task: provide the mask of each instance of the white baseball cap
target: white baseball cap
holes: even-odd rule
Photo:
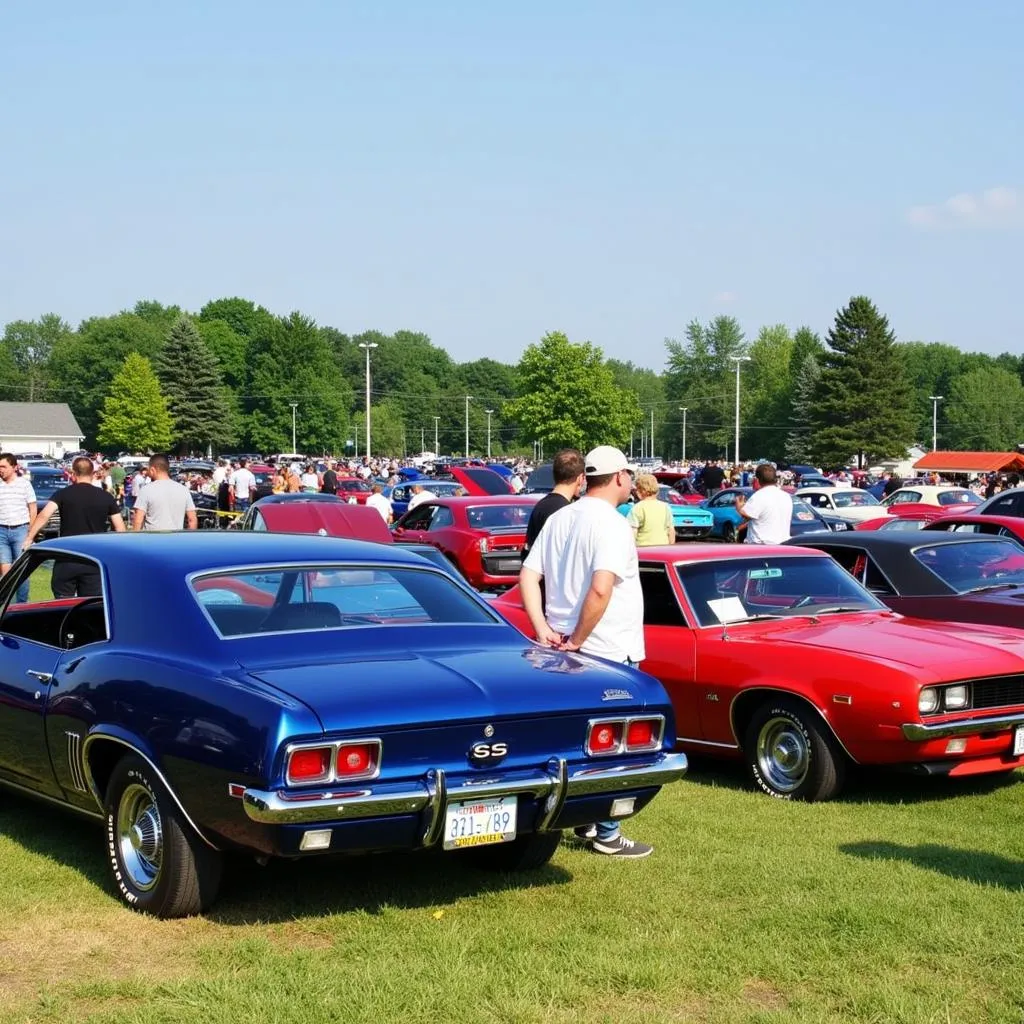
[[[630,469],[627,457],[620,449],[609,445],[600,445],[586,454],[585,461],[585,476],[603,476]]]

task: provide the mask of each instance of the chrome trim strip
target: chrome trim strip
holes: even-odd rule
[[[75,789],[82,792],[89,792],[82,767],[81,754],[81,738],[79,733],[72,731],[66,731],[68,764],[72,783]]]
[[[678,743],[696,744],[725,749],[739,749],[738,744],[703,740],[689,737],[677,736],[676,741]]]
[[[420,812],[429,806],[437,816],[432,830],[425,834],[425,842],[430,839],[443,812],[439,788],[432,794],[429,788],[429,774],[417,782],[384,784],[352,795],[347,793],[293,794],[282,790],[270,791],[247,789],[243,796],[243,806],[250,819],[265,824],[298,824],[399,815]],[[640,763],[589,766],[568,772],[565,785],[565,799],[635,788],[659,787],[680,779],[687,770],[687,756],[677,752],[662,752]],[[548,771],[515,772],[478,783],[468,778],[460,785],[447,787],[448,800],[486,799],[506,795],[545,797],[558,791],[560,779]]]
[[[660,714],[652,713],[601,717],[588,719],[584,749],[587,756],[599,757],[620,756],[624,754],[632,754],[653,752],[661,749],[665,726],[665,716]],[[626,749],[626,738],[630,724],[637,721],[658,721],[659,728],[656,736],[648,746]],[[613,749],[605,751],[593,751],[590,747],[590,737],[594,726],[605,725],[621,725],[622,729],[620,740]]]
[[[56,805],[66,810],[72,811],[94,820],[102,821],[104,816],[99,813],[37,791],[5,779],[0,778],[0,786],[32,798]]]
[[[981,718],[975,718],[965,721],[929,724],[923,723],[904,723],[901,728],[905,739],[914,742],[1001,731],[1024,725],[1024,712],[1019,712],[1014,714]]]
[[[568,792],[568,780],[567,761],[563,757],[549,761],[549,767],[552,771],[556,781],[553,789],[546,799],[542,815],[536,826],[536,831],[540,832],[549,831],[553,821],[557,820],[563,809]]]
[[[426,847],[436,844],[439,840],[443,831],[444,812],[447,802],[447,786],[445,773],[442,768],[428,772],[425,780],[428,791],[428,820],[421,839],[421,844]]]
[[[130,750],[146,762],[155,774],[189,825],[202,840],[212,849],[218,849],[198,827],[183,805],[164,775],[149,757],[135,746],[122,738],[101,732],[91,732],[86,737],[82,746],[82,761],[88,787],[101,811],[101,817],[105,817],[104,798],[100,793],[93,777],[88,760],[88,750],[94,740],[101,739],[118,743]]]

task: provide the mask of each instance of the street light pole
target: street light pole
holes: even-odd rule
[[[491,417],[494,410],[492,409],[487,409],[485,410],[487,417],[487,458],[491,459]]]
[[[359,343],[359,347],[365,350],[366,355],[365,374],[365,405],[366,427],[366,443],[365,447],[367,460],[371,457],[371,400],[370,377],[370,350],[378,347],[378,343]]]
[[[682,439],[682,463],[686,464],[687,420],[687,415],[688,407],[678,407],[683,414]]]
[[[739,356],[730,356],[729,358],[736,363],[736,383],[735,406],[735,454],[734,465],[738,467],[740,463],[740,369],[742,362],[751,360],[751,357],[744,355]]]
[[[438,427],[440,416],[433,416],[434,424],[434,453],[435,457],[439,455],[438,440]]]
[[[469,458],[469,417],[468,413],[469,409],[469,402],[473,396],[465,395],[465,450],[464,454],[467,459]]]
[[[937,450],[937,405],[939,401],[943,400],[944,396],[936,396],[928,396],[933,403],[933,426],[932,447],[932,451]]]
[[[292,410],[292,452],[294,455],[297,451],[296,444],[296,415],[297,403],[289,403]]]

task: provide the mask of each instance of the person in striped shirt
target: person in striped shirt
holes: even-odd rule
[[[19,556],[31,522],[35,517],[37,509],[36,495],[28,479],[19,475],[16,455],[0,452],[0,576],[6,575],[15,559]],[[18,602],[28,601],[28,581],[18,587],[16,598]]]

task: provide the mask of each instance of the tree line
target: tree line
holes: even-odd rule
[[[829,466],[901,455],[912,442],[930,443],[936,395],[939,447],[1005,451],[1017,444],[1024,403],[1024,366],[1019,355],[968,353],[946,343],[898,342],[886,319],[867,297],[854,297],[838,314],[823,338],[808,326],[767,325],[749,339],[732,316],[688,324],[681,338],[665,338],[665,365],[660,371],[605,357],[600,348],[553,331],[527,347],[516,365],[486,357],[459,364],[421,332],[346,334],[297,312],[281,317],[244,298],[212,300],[195,314],[148,300],[116,315],[90,318],[73,328],[56,314],[6,324],[0,344],[0,400],[68,402],[86,436],[87,447],[109,450],[249,451],[291,451],[293,422],[299,452],[365,453],[364,373],[367,351],[371,359],[372,452],[398,454],[432,450],[465,455],[468,422],[469,454],[518,454],[551,453],[560,446],[614,443],[634,453],[676,458],[719,458],[732,456],[738,373],[742,456]]]

